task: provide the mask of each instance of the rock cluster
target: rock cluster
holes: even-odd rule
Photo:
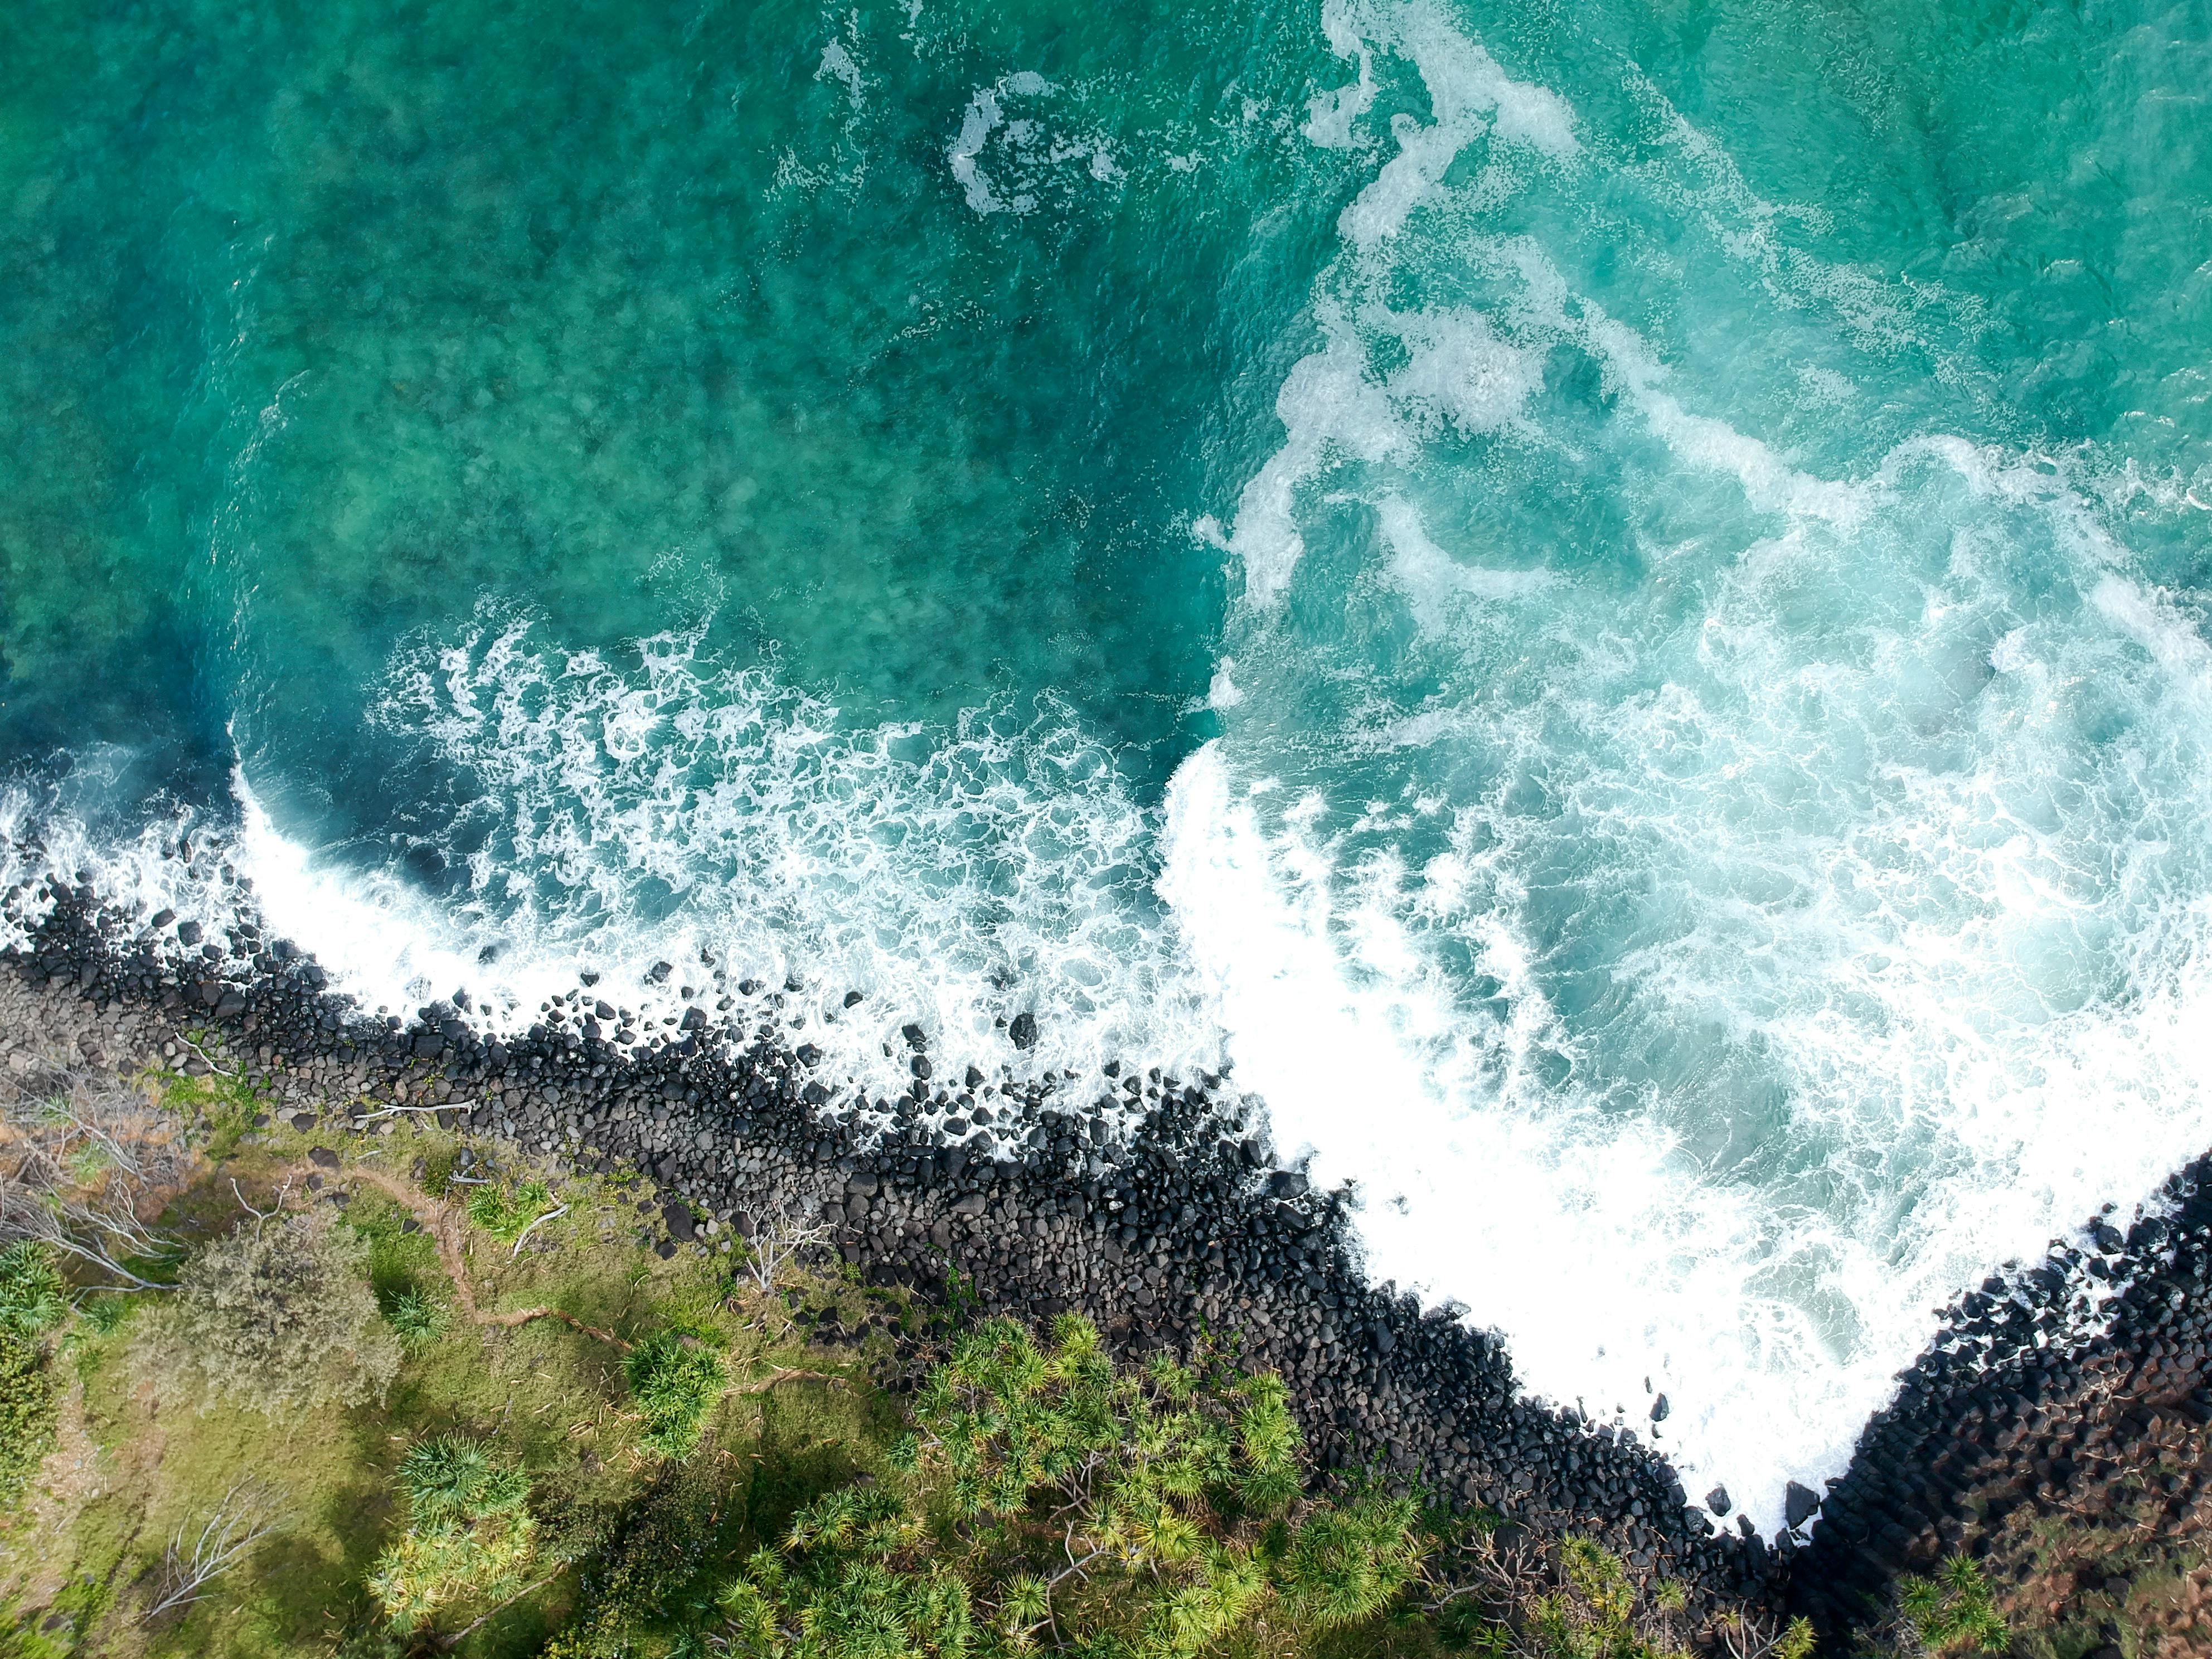
[[[973,1296],[979,1310],[1040,1316],[1080,1309],[1127,1352],[1219,1338],[1284,1375],[1319,1459],[1328,1470],[1373,1468],[1468,1504],[1483,1504],[1542,1536],[1578,1531],[1617,1549],[1639,1575],[1681,1583],[1697,1611],[1723,1598],[1771,1605],[1781,1593],[1782,1562],[1745,1530],[1714,1529],[1662,1457],[1633,1432],[1520,1397],[1502,1340],[1363,1277],[1340,1194],[1311,1190],[1302,1171],[1273,1167],[1247,1103],[1222,1091],[1220,1079],[1128,1074],[1115,1065],[1079,1091],[1073,1079],[933,1084],[926,1033],[909,1026],[915,1101],[943,1101],[957,1114],[931,1128],[918,1114],[892,1126],[841,1112],[809,1047],[789,1048],[772,1022],[747,1030],[694,1007],[658,1047],[620,1041],[623,1013],[584,985],[524,1036],[487,1040],[459,1006],[435,1004],[410,1022],[366,1017],[303,954],[242,921],[214,940],[166,915],[132,924],[84,887],[59,887],[19,964],[48,1033],[88,1022],[94,1043],[156,1040],[185,1071],[204,1068],[183,1034],[218,1024],[276,1098],[301,1110],[329,1099],[363,1101],[353,1126],[374,1133],[380,1111],[419,1110],[569,1169],[639,1170],[661,1190],[662,1249],[709,1248],[783,1219],[828,1224],[844,1257],[872,1278]]]
[[[1107,1073],[1091,1079],[936,1079],[921,1028],[906,1028],[914,1088],[890,1120],[847,1111],[811,1046],[788,1047],[781,1026],[696,1006],[650,1044],[586,983],[523,1036],[486,1039],[459,1006],[433,1005],[410,1021],[367,1017],[300,952],[242,919],[216,939],[167,915],[134,923],[81,885],[52,890],[0,1029],[94,1051],[156,1047],[186,1071],[205,1068],[185,1034],[219,1024],[271,1093],[305,1111],[333,1098],[423,1112],[566,1168],[640,1170],[659,1187],[659,1247],[716,1249],[785,1219],[829,1225],[837,1249],[866,1275],[972,1296],[980,1310],[1042,1316],[1079,1308],[1127,1350],[1221,1338],[1281,1373],[1327,1468],[1376,1468],[1549,1536],[1576,1530],[1616,1548],[1639,1574],[1682,1583],[1698,1612],[1723,1598],[1802,1610],[1838,1632],[1879,1615],[1895,1572],[1986,1541],[2010,1517],[2075,1504],[2212,1413],[2204,1371],[2212,1332],[2212,1168],[2194,1165],[2167,1183],[2162,1208],[2122,1231],[2104,1217],[2040,1265],[1995,1276],[1959,1302],[1946,1329],[1865,1430],[1851,1468],[1823,1495],[1790,1488],[1785,1533],[1771,1549],[1745,1522],[1716,1531],[1662,1458],[1633,1433],[1519,1397],[1502,1341],[1361,1275],[1340,1195],[1311,1190],[1300,1170],[1273,1167],[1249,1106],[1214,1079]],[[2194,1463],[2170,1496],[2180,1514],[2203,1489]],[[380,1121],[365,1105],[349,1127],[369,1134]]]
[[[2045,1520],[2096,1528],[2118,1514],[2133,1534],[2148,1540],[2202,1527],[2212,1496],[2203,1462],[2203,1427],[2212,1420],[2206,1365],[2212,1346],[2212,1157],[2178,1171],[2124,1231],[2106,1213],[2089,1219],[2078,1243],[2056,1240],[2045,1261],[1993,1275],[1954,1304],[1936,1341],[1899,1379],[1898,1395],[1865,1426],[1845,1476],[1831,1482],[1792,1588],[1797,1607],[1832,1630],[1855,1628],[1879,1615],[1897,1571],[1927,1569],[1954,1551],[1995,1556],[2005,1578],[2024,1583],[2033,1565],[2003,1541]],[[2048,1606],[2021,1610],[2039,1618],[2056,1616]]]

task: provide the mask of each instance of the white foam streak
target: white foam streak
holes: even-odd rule
[[[1372,105],[1375,91],[1367,40],[1411,58],[1428,94],[1431,119],[1425,125],[1407,113],[1394,117],[1390,128],[1399,152],[1343,212],[1337,228],[1346,241],[1364,248],[1396,235],[1414,208],[1430,196],[1468,144],[1494,130],[1497,139],[1561,161],[1577,154],[1572,114],[1565,102],[1547,88],[1512,80],[1480,45],[1460,33],[1439,9],[1430,5],[1376,6],[1352,0],[1327,0],[1323,27],[1338,55],[1358,57],[1361,76],[1356,88],[1335,94],[1325,111],[1318,99],[1305,131],[1316,143],[1349,148],[1352,125]]]
[[[1549,586],[1553,579],[1547,572],[1500,569],[1466,564],[1454,559],[1430,538],[1417,507],[1395,495],[1384,497],[1377,507],[1377,527],[1391,555],[1390,574],[1405,596],[1416,623],[1426,635],[1447,633],[1466,601],[1499,603],[1527,598]]]
[[[1723,1364],[1754,1379],[1787,1366],[1819,1341],[1801,1311],[1759,1286],[1773,1224],[1753,1195],[1700,1183],[1663,1129],[1608,1115],[1534,1076],[1528,1062],[1552,1019],[1528,972],[1525,950],[1495,915],[1486,921],[1481,966],[1505,986],[1512,1018],[1503,1025],[1470,1019],[1398,916],[1396,872],[1369,866],[1348,902],[1332,891],[1340,876],[1326,842],[1289,828],[1270,837],[1219,750],[1211,744],[1187,761],[1172,784],[1162,887],[1233,1039],[1240,1085],[1265,1097],[1279,1145],[1312,1149],[1317,1180],[1358,1183],[1370,1273],[1469,1302],[1476,1322],[1506,1332],[1519,1373],[1540,1392],[1648,1431],[1645,1376],[1676,1392],[1662,1442],[1691,1475],[1724,1446],[1731,1469],[1783,1469],[1810,1479],[1845,1451],[1855,1419],[1877,1401],[1886,1374],[1867,1367],[1802,1372],[1774,1400],[1749,1387],[1685,1395],[1680,1379]],[[1750,1497],[1759,1521],[1778,1524],[1779,1486]]]
[[[1286,430],[1286,441],[1243,488],[1228,547],[1243,563],[1247,600],[1263,608],[1276,603],[1289,581],[1305,546],[1294,519],[1295,491],[1333,453],[1378,460],[1400,447],[1404,437],[1383,388],[1367,371],[1363,354],[1352,341],[1338,334],[1326,349],[1310,355],[1294,366],[1277,396],[1277,413]]]
[[[1827,477],[1736,414],[1735,362],[1664,353],[1577,285],[1574,248],[1483,229],[1515,189],[1558,188],[1552,220],[1582,211],[1565,104],[1498,85],[1498,66],[1423,0],[1330,0],[1323,28],[1360,77],[1309,124],[1314,142],[1358,149],[1395,57],[1419,69],[1431,119],[1393,117],[1390,152],[1346,212],[1311,308],[1325,344],[1297,364],[1278,400],[1285,440],[1245,485],[1226,543],[1245,562],[1245,604],[1227,630],[1239,696],[1172,787],[1164,892],[1217,1004],[1241,1081],[1267,1097],[1282,1140],[1311,1145],[1321,1176],[1358,1180],[1376,1268],[1497,1322],[1537,1391],[1642,1417],[1645,1375],[1671,1395],[1666,1443],[1688,1469],[1723,1479],[1755,1519],[1778,1525],[1784,1482],[1838,1474],[1860,1424],[1933,1331],[1933,1309],[2008,1257],[2032,1258],[2105,1202],[2134,1203],[2212,1134],[2212,658],[2196,624],[2138,578],[2110,519],[2064,463],[1929,430]],[[1631,73],[1631,91],[1650,106],[1688,260],[1772,299],[1823,361],[1790,372],[1831,407],[1893,374],[1850,350],[1894,346],[1923,313],[1958,336],[1972,308],[1804,258],[1722,154]],[[1548,568],[1545,534],[1503,544],[1481,496],[1495,472],[1618,515],[1599,556]],[[1449,182],[1468,143],[1504,136],[1510,109],[1544,166]],[[1374,545],[1338,510],[1328,561],[1304,563],[1310,512],[1370,506]],[[1314,708],[1335,711],[1328,750],[1296,734]],[[1603,387],[1603,404],[1572,390],[1578,364]]]

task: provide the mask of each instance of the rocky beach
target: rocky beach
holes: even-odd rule
[[[1948,1326],[1862,1435],[1856,1462],[1823,1495],[1793,1486],[1781,1536],[1729,1522],[1727,1492],[1689,1494],[1665,1458],[1665,1396],[1638,1401],[1633,1419],[1601,1420],[1521,1393],[1506,1347],[1475,1309],[1432,1308],[1364,1276],[1346,1194],[1320,1191],[1273,1158],[1263,1109],[1219,1077],[1126,1076],[937,1079],[921,1026],[907,1028],[912,1089],[899,1103],[857,1099],[779,1025],[777,990],[748,983],[719,1007],[670,964],[671,1006],[651,1028],[583,984],[524,1032],[488,1037],[450,1003],[378,1019],[330,989],[318,964],[241,915],[222,932],[104,908],[90,888],[53,884],[9,896],[37,926],[0,981],[0,1060],[19,1076],[51,1063],[238,1068],[297,1123],[343,1145],[421,1112],[560,1173],[635,1170],[659,1196],[646,1218],[661,1252],[727,1249],[732,1237],[815,1224],[860,1274],[994,1313],[1086,1312],[1127,1353],[1216,1338],[1280,1375],[1325,1468],[1375,1472],[1549,1539],[1585,1534],[1617,1551],[1639,1578],[1683,1584],[1695,1612],[1723,1598],[1808,1613],[1831,1636],[1872,1631],[1890,1617],[1893,1577],[1962,1550],[1992,1559],[2021,1595],[2051,1594],[2051,1563],[2019,1537],[2037,1517],[2079,1517],[2144,1537],[2192,1537],[2206,1515],[2197,1430],[2212,1417],[2205,1370],[2212,1308],[2212,1170],[2178,1172],[2141,1217],[2100,1216],[2042,1263],[2010,1264],[1950,1309]],[[2186,1632],[2205,1585],[2199,1568],[2167,1623]]]

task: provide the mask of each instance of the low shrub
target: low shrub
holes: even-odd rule
[[[13,1508],[53,1443],[58,1410],[58,1385],[43,1343],[0,1327],[0,1512]]]
[[[51,1365],[44,1335],[68,1318],[67,1289],[47,1248],[33,1242],[21,1241],[0,1250],[0,1511],[13,1507],[52,1444],[58,1411],[58,1385]]]
[[[1012,1320],[992,1320],[963,1338],[917,1395],[914,1433],[894,1449],[904,1489],[857,1485],[826,1494],[802,1510],[777,1548],[759,1550],[721,1589],[720,1642],[755,1659],[805,1652],[957,1655],[1023,1651],[1050,1636],[1054,1649],[1168,1659],[1212,1650],[1261,1617],[1312,1634],[1363,1624],[1391,1608],[1413,1583],[1431,1546],[1414,1501],[1374,1492],[1295,1510],[1301,1492],[1300,1440],[1278,1377],[1243,1374],[1215,1357],[1188,1369],[1162,1356],[1137,1374],[1118,1372],[1089,1322],[1071,1315],[1056,1321],[1048,1346]]]
[[[631,1659],[641,1654],[700,1653],[697,1623],[713,1615],[715,1583],[704,1565],[725,1540],[730,1510],[747,1508],[720,1484],[725,1474],[713,1459],[661,1464],[652,1483],[623,1515],[612,1521],[581,1574],[582,1607],[546,1645],[542,1659]],[[666,1644],[670,1631],[676,1632],[674,1646]]]
[[[173,1396],[198,1398],[204,1410],[222,1399],[273,1415],[288,1414],[325,1400],[353,1406],[380,1398],[401,1364],[400,1345],[384,1321],[364,1277],[367,1243],[325,1208],[258,1218],[204,1248],[185,1263],[173,1298],[142,1322],[135,1346],[142,1364]]]
[[[404,1636],[423,1626],[433,1615],[469,1603],[497,1605],[520,1593],[537,1559],[538,1523],[526,1509],[530,1482],[519,1467],[496,1459],[484,1443],[461,1436],[437,1436],[416,1443],[404,1457],[395,1480],[410,1513],[407,1531],[378,1556],[367,1583],[393,1632]]]
[[[1946,1561],[1933,1579],[1908,1574],[1899,1581],[1899,1603],[1904,1620],[1925,1651],[1936,1656],[2002,1652],[2009,1644],[2010,1632],[1995,1602],[1978,1563],[1963,1555]]]
[[[640,1442],[649,1449],[672,1459],[687,1456],[697,1445],[707,1418],[727,1384],[721,1357],[697,1336],[665,1330],[638,1344],[625,1358],[625,1377],[646,1426]]]

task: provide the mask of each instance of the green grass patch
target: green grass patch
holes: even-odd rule
[[[530,1226],[557,1208],[545,1183],[534,1178],[526,1178],[513,1183],[492,1182],[471,1188],[465,1206],[471,1222],[502,1243],[514,1244]]]

